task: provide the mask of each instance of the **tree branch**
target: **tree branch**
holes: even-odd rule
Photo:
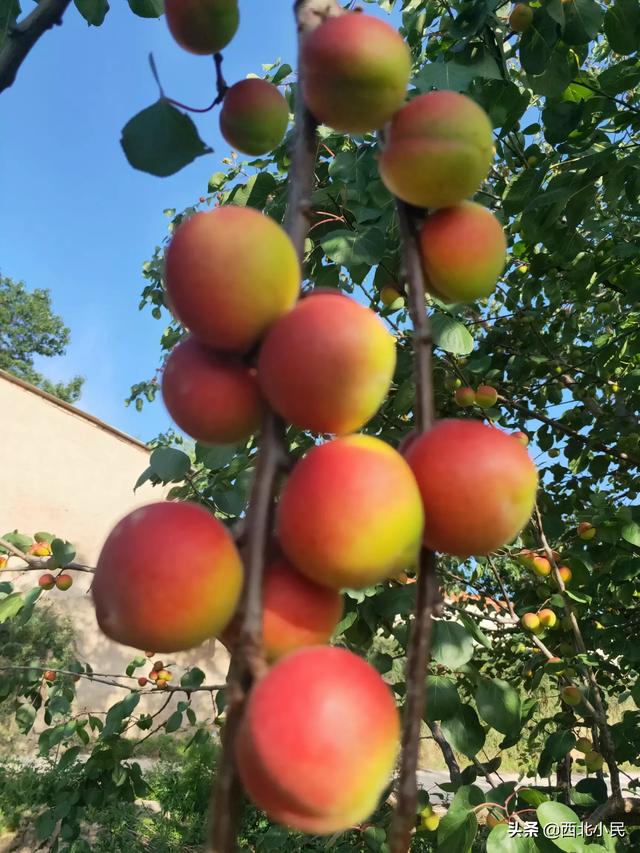
[[[412,835],[415,825],[418,795],[417,782],[420,730],[425,704],[425,676],[430,657],[433,622],[432,617],[441,600],[436,574],[437,562],[434,552],[423,548],[420,557],[419,571],[416,586],[416,608],[407,653],[407,689],[403,715],[402,750],[397,788],[398,792],[397,804],[391,831],[391,853],[404,853],[409,850]],[[402,257],[409,295],[409,306],[413,327],[414,369],[416,392],[414,415],[417,432],[429,430],[433,422],[433,392],[431,362],[432,344],[430,322],[425,310],[425,279],[417,241],[416,224],[416,211],[400,200],[395,200],[402,245]]]
[[[461,784],[461,770],[451,746],[445,737],[438,722],[427,721],[427,724],[432,734],[434,740],[440,749],[449,772],[451,783],[455,785]]]
[[[0,546],[15,556],[27,563],[27,566],[8,570],[11,571],[43,571],[47,569],[56,571],[59,567],[51,565],[51,558],[41,558],[26,554],[7,540],[0,538]],[[84,564],[72,562],[62,568],[81,572],[94,573],[95,569]]]
[[[40,0],[35,9],[20,23],[9,29],[5,44],[0,50],[0,93],[11,86],[15,80],[18,70],[30,51],[42,35],[49,29],[62,23],[62,16],[72,0]]]
[[[233,751],[247,696],[254,680],[264,672],[265,665],[262,650],[262,582],[265,558],[272,521],[276,481],[280,468],[285,441],[284,424],[273,412],[268,411],[265,416],[245,532],[245,582],[240,609],[238,638],[235,643],[228,677],[229,701],[223,737],[223,750],[212,803],[210,827],[206,849],[207,853],[232,853],[236,848],[236,837],[241,814],[243,795],[235,767]],[[310,202],[317,151],[316,124],[302,100],[299,76],[296,94],[295,134],[293,147],[288,204],[284,225],[302,265],[305,240],[310,222]],[[336,0],[298,0],[294,6],[300,43],[308,31],[317,27],[328,14],[341,14]]]

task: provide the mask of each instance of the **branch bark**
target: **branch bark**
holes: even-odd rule
[[[236,838],[242,812],[243,792],[236,770],[233,751],[247,697],[254,681],[264,673],[265,666],[262,650],[262,583],[265,556],[272,524],[277,476],[280,470],[285,442],[284,424],[272,411],[265,414],[254,482],[247,515],[244,556],[245,570],[245,584],[240,609],[238,638],[234,646],[228,680],[229,690],[227,717],[223,735],[223,750],[212,804],[207,853],[232,853],[236,848]],[[292,241],[302,267],[305,240],[310,222],[310,203],[317,152],[316,131],[317,123],[306,108],[300,93],[301,79],[299,75],[296,96],[295,131],[287,208],[284,226]],[[294,6],[300,45],[307,32],[315,28],[329,15],[343,13],[335,0],[297,0]]]
[[[20,572],[27,571],[43,571],[48,570],[55,571],[58,567],[52,567],[50,558],[42,558],[27,554],[6,540],[0,537],[0,546],[9,552],[14,556],[24,561],[28,566],[7,570]],[[95,569],[84,564],[72,562],[64,566],[64,570],[71,570],[93,574]]]
[[[407,689],[403,717],[402,745],[396,810],[391,830],[391,853],[405,853],[409,848],[415,824],[418,798],[417,773],[421,725],[425,706],[425,678],[430,656],[434,611],[441,601],[436,573],[437,563],[435,554],[427,549],[422,549],[416,586],[416,607],[407,655]],[[409,305],[413,328],[414,366],[416,397],[414,416],[417,432],[424,432],[431,427],[434,417],[431,361],[432,343],[430,322],[425,309],[425,280],[417,240],[417,211],[397,199],[396,206],[402,246],[402,259],[409,292]]]
[[[433,722],[427,721],[427,724],[432,734],[435,743],[439,746],[448,769],[451,783],[455,785],[461,784],[461,770],[451,746],[445,737],[438,722]]]
[[[0,50],[0,93],[11,86],[15,81],[18,70],[35,44],[45,32],[54,26],[62,23],[62,16],[72,0],[40,0],[35,9],[20,23],[9,30],[4,46]]]

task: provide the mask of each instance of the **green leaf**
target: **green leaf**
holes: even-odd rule
[[[76,554],[74,547],[68,542],[58,539],[54,539],[51,544],[52,556],[55,567],[61,568],[74,561]]]
[[[484,57],[482,62],[466,65],[455,62],[445,62],[441,61],[425,64],[411,82],[420,94],[436,89],[463,92],[467,91],[472,80],[478,77],[493,79],[500,79],[500,71],[495,60]]]
[[[85,19],[89,26],[101,26],[110,7],[107,0],[74,0],[76,8]]]
[[[203,465],[208,469],[214,472],[223,468],[232,460],[238,451],[236,445],[215,445],[215,446],[196,443],[195,450],[195,454],[196,462]]]
[[[519,50],[520,60],[523,70],[532,75],[542,74],[548,65],[552,51],[558,39],[558,25],[547,13],[544,9],[535,9],[533,23],[530,29],[524,33],[520,41]]]
[[[1,50],[6,40],[9,27],[13,25],[20,14],[21,10],[18,0],[4,0],[0,4],[0,48]]]
[[[235,205],[250,207],[261,210],[266,206],[267,200],[269,195],[274,192],[277,186],[274,176],[269,172],[261,172],[253,176],[244,184],[239,184],[234,187],[229,197],[229,201],[232,201]]]
[[[63,753],[56,767],[57,771],[62,771],[70,767],[76,760],[81,750],[80,746],[76,746],[68,749]]]
[[[171,714],[167,720],[164,726],[167,733],[171,733],[178,730],[182,724],[183,714],[182,712],[177,710]]]
[[[38,840],[42,841],[51,837],[56,827],[57,821],[53,811],[49,810],[37,816],[35,823],[35,829]]]
[[[54,535],[47,532],[42,531],[34,534],[34,541],[42,543],[51,543],[54,538]]]
[[[621,534],[622,538],[627,542],[637,547],[640,547],[640,525],[634,522],[631,522],[623,527]]]
[[[180,682],[181,686],[186,687],[193,687],[195,688],[200,686],[204,683],[205,675],[203,671],[197,667],[193,667],[182,675]]]
[[[362,264],[367,264],[371,266],[378,264],[384,256],[384,235],[378,228],[363,228],[356,232],[345,229],[339,229],[331,232],[322,238],[321,245],[327,257],[331,260],[347,268]]]
[[[483,720],[498,731],[506,735],[514,734],[521,728],[521,702],[519,693],[505,681],[496,678],[491,680],[487,679],[481,680],[477,689],[475,698],[478,711]]]
[[[640,5],[637,0],[618,0],[606,11],[604,19],[604,30],[612,50],[619,54],[624,55],[636,52],[640,43]]]
[[[197,158],[212,151],[203,143],[191,118],[179,111],[162,98],[156,103],[137,114],[123,127],[121,144],[128,161],[133,168],[161,177],[165,177],[174,174]]]
[[[539,759],[538,770],[539,775],[544,776],[548,775],[553,765],[564,758],[574,747],[576,742],[576,738],[571,731],[558,731],[551,734],[548,738]]]
[[[15,714],[15,719],[19,729],[22,734],[27,734],[31,729],[35,720],[36,714],[35,708],[30,704],[20,704]]]
[[[436,620],[433,627],[432,656],[435,661],[451,669],[458,669],[469,661],[473,655],[473,639],[465,627],[456,622],[443,620]]]
[[[505,824],[499,824],[492,829],[487,839],[486,846],[486,853],[536,853],[537,847],[533,838],[522,835],[509,836],[509,826]]]
[[[161,447],[154,450],[150,457],[150,466],[154,474],[165,483],[183,481],[191,469],[191,462],[187,454],[174,448]]]
[[[125,720],[129,718],[133,711],[137,706],[140,700],[140,695],[136,692],[132,692],[124,699],[112,706],[107,713],[104,726],[100,735],[101,739],[105,739],[121,731]]]
[[[604,12],[596,0],[567,0],[563,4],[565,19],[565,24],[563,30],[563,41],[570,45],[579,45],[586,44],[596,37],[603,22]]]
[[[492,642],[480,628],[476,621],[472,617],[465,613],[458,613],[457,616],[473,637],[479,644],[490,650],[492,647]]]
[[[580,818],[567,806],[557,802],[549,801],[539,806],[536,810],[537,817],[543,830],[548,826],[554,825],[555,829],[549,830],[555,833],[561,831],[562,824],[572,824],[576,826],[576,837],[571,837],[566,833],[560,837],[551,836],[556,847],[568,853],[576,853],[584,851],[584,840],[578,836],[581,826]]]
[[[464,786],[457,791],[446,814],[441,821],[438,828],[438,849],[454,851],[458,853],[467,853],[471,850],[478,828],[477,820],[473,808],[485,802],[484,793],[477,786]]]
[[[455,750],[469,758],[473,758],[482,748],[485,742],[485,734],[474,709],[470,705],[462,704],[454,715],[441,721],[441,727],[445,736]]]
[[[156,18],[162,16],[164,9],[164,0],[128,0],[131,9],[137,16],[148,18]]]
[[[0,600],[0,624],[13,617],[21,610],[24,605],[23,599],[20,593],[13,593]]]
[[[608,793],[606,783],[598,778],[593,777],[581,779],[571,791],[571,797],[575,805],[592,810],[607,799]]]
[[[427,678],[426,691],[426,714],[425,719],[432,721],[439,721],[455,715],[461,703],[455,682],[448,678],[430,674]]]
[[[474,345],[474,339],[463,324],[446,314],[438,312],[431,315],[432,333],[435,346],[439,347],[445,351],[457,355],[466,355],[472,352]]]

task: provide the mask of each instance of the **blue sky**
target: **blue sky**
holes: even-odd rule
[[[166,233],[165,208],[184,208],[206,192],[209,175],[218,170],[229,149],[218,133],[217,111],[194,117],[201,136],[215,151],[165,180],[134,171],[125,160],[119,142],[121,128],[135,113],[154,102],[158,94],[146,57],[153,51],[167,95],[197,107],[211,102],[214,83],[212,60],[184,53],[170,38],[164,20],[141,19],[131,13],[125,0],[114,0],[102,28],[88,27],[72,4],[62,25],[45,34],[24,63],[13,86],[0,96],[0,268],[3,274],[25,282],[29,288],[50,288],[55,308],[71,328],[72,340],[66,357],[40,362],[36,367],[56,382],[80,373],[88,378],[79,406],[130,434],[147,441],[171,424],[159,401],[139,414],[123,404],[132,383],[150,377],[157,366],[162,323],[137,310],[143,280],[139,270]],[[224,73],[231,84],[280,57],[294,64],[295,36],[290,4],[245,0],[241,29],[225,53]]]

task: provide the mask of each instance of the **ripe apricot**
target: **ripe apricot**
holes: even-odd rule
[[[579,705],[582,700],[582,694],[580,690],[577,686],[569,685],[571,686],[565,686],[561,691],[561,700],[572,707]]]
[[[518,3],[514,6],[509,18],[509,24],[513,32],[520,33],[526,32],[531,26],[533,22],[534,13],[532,8],[528,4],[522,3]]]
[[[407,451],[406,458],[416,477],[425,509],[425,544],[434,550],[461,557],[487,554],[513,540],[528,520],[534,505],[538,481],[537,470],[525,448],[505,433],[475,420],[452,420],[442,420],[416,440]]]
[[[498,395],[497,390],[491,386],[485,385],[481,385],[476,389],[475,396],[475,403],[482,408],[489,408],[493,406],[497,403]]]
[[[554,611],[549,608],[545,608],[540,610],[537,614],[541,625],[546,628],[552,628],[556,625],[557,621],[557,617]]]
[[[539,631],[540,627],[540,622],[539,618],[536,614],[532,613],[525,613],[521,619],[521,624],[523,628],[527,630],[535,633]]]
[[[532,558],[531,567],[536,575],[540,577],[545,577],[550,575],[552,568],[550,561],[545,556],[536,555]]]
[[[342,294],[321,292],[303,299],[287,314],[275,322],[269,331],[261,348],[258,363],[258,382],[263,393],[271,405],[284,419],[298,427],[321,433],[345,434],[358,430],[376,413],[389,389],[396,364],[395,340],[374,312]]]
[[[472,387],[464,386],[456,389],[454,396],[456,404],[461,407],[468,407],[473,405],[475,401],[475,393]]]
[[[381,177],[388,190],[406,202],[422,208],[442,208],[457,204],[474,193],[487,175],[493,156],[493,141],[491,124],[487,115],[476,103],[466,96],[452,91],[441,90],[427,93],[414,98],[395,115],[391,123],[385,148],[379,162]]]
[[[489,296],[493,291],[504,268],[507,243],[503,228],[495,216],[485,207],[470,201],[463,201],[459,204],[438,210],[426,219],[420,231],[420,248],[429,289],[447,302],[466,303]]]
[[[217,53],[227,46],[237,31],[239,23],[239,13],[237,0],[164,0],[165,15],[170,32],[178,44],[189,52],[202,55]]]
[[[561,566],[558,570],[560,577],[566,587],[569,584],[572,578],[572,572],[570,568],[566,566]]]
[[[220,130],[227,143],[242,153],[254,156],[264,154],[274,149],[282,142],[289,121],[289,110],[288,103],[277,87],[265,80],[257,78],[250,78],[234,84],[225,94],[220,117]]]
[[[588,522],[584,521],[584,522],[579,523],[577,531],[579,538],[585,541],[588,541],[594,538],[597,532],[595,526]]]
[[[318,121],[338,131],[349,133],[361,133],[382,128],[404,102],[411,69],[411,59],[408,47],[395,28],[377,18],[360,13],[348,13],[340,16],[328,18],[304,39],[301,56],[301,65],[304,97],[310,111]]]
[[[328,643],[342,615],[343,607],[342,598],[338,592],[319,585],[300,574],[286,559],[280,558],[266,569],[263,592],[263,642],[267,659],[274,661],[301,647]]]
[[[56,580],[54,576],[50,573],[46,573],[40,576],[38,583],[41,588],[45,590],[51,590],[56,584]]]
[[[237,605],[242,585],[242,562],[231,535],[223,524],[200,506],[190,503],[159,502],[135,510],[120,521],[110,533],[99,556],[93,583],[93,596],[98,624],[106,635],[117,642],[137,648],[153,648],[159,651],[172,652],[194,647],[223,630],[230,620]]]
[[[412,565],[417,558],[423,527],[423,515],[419,492],[410,469],[401,455],[379,439],[363,435],[351,435],[314,447],[295,467],[283,490],[277,513],[277,528],[282,549],[298,570],[317,583],[335,589],[345,587],[358,589],[377,583]]]
[[[293,652],[274,665],[252,690],[235,744],[237,767],[243,784],[253,802],[273,820],[303,832],[325,834],[343,831],[369,817],[392,773],[398,747],[399,715],[391,692],[378,673],[363,659],[344,649],[316,646]]]
[[[255,371],[229,356],[221,356],[189,336],[174,348],[167,360],[162,379],[162,394],[167,410],[177,425],[193,438],[204,443],[216,444],[232,443],[248,438],[260,425],[263,406],[256,379]]]
[[[66,591],[72,586],[73,582],[73,577],[67,573],[61,573],[56,577],[55,584],[58,589],[62,591]]]
[[[192,333],[195,338],[215,349],[242,353],[254,346],[274,320],[292,308],[297,298],[300,281],[300,267],[293,245],[284,230],[274,220],[251,208],[228,205],[206,212],[197,213],[177,228],[167,252],[165,271],[167,293],[171,307],[177,317]]]

